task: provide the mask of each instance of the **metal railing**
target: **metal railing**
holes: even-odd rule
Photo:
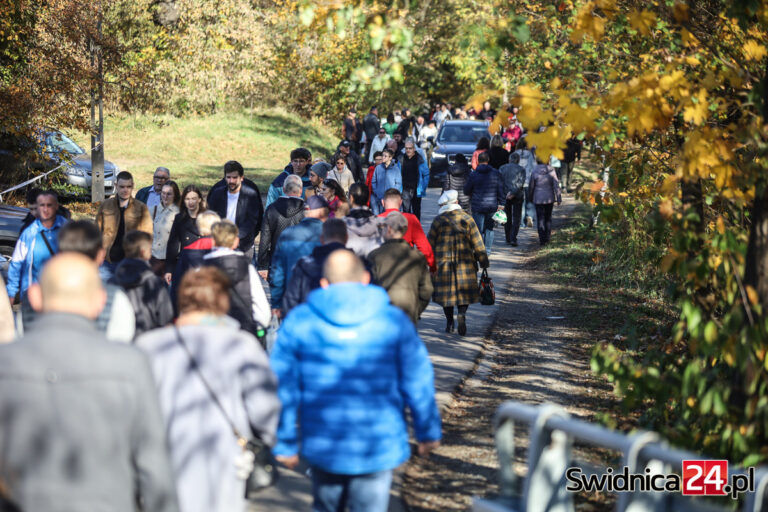
[[[572,448],[575,441],[621,453],[621,466],[626,466],[630,475],[664,475],[681,474],[682,460],[707,460],[700,455],[671,448],[655,432],[643,432],[627,435],[573,418],[561,407],[549,404],[534,406],[508,401],[500,406],[494,418],[496,444],[500,468],[500,496],[496,499],[474,499],[472,512],[573,512],[575,493],[567,490],[569,480],[566,475],[567,469],[577,467],[584,477],[604,475],[614,470],[572,459]],[[618,493],[615,509],[619,512],[694,511],[698,512],[734,510],[732,500],[727,498],[731,506],[685,496],[679,492],[637,491]],[[757,467],[753,473],[754,489],[750,492],[745,492],[740,510],[754,512],[767,510],[768,467]],[[521,422],[530,426],[527,462],[527,475],[521,483],[513,468],[515,445],[515,426]],[[731,482],[734,475],[750,476],[748,471],[729,466],[727,481]]]

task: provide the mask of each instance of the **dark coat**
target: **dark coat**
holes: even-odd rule
[[[496,169],[500,169],[501,166],[507,164],[509,161],[509,152],[502,147],[493,147],[488,150],[489,156],[489,165]]]
[[[416,325],[421,314],[427,307],[433,292],[433,288],[426,260],[420,252],[412,247],[403,239],[386,240],[381,246],[370,253],[368,258],[371,264],[374,281],[386,290],[390,298],[392,304],[402,309]]]
[[[204,258],[203,265],[215,267],[222,271],[227,277],[230,283],[229,293],[230,305],[228,315],[239,322],[241,329],[255,335],[258,327],[253,317],[253,311],[249,267],[250,263],[247,257],[241,253],[235,253],[222,256]]]
[[[466,163],[455,163],[448,168],[443,183],[443,192],[449,190],[457,190],[459,203],[464,210],[469,211],[470,207],[470,197],[464,193],[464,187],[471,171],[471,167]]]
[[[298,224],[304,217],[304,202],[301,198],[284,196],[278,198],[276,201],[268,206],[265,212],[261,234],[258,253],[258,270],[268,270],[277,242],[279,236],[286,228]]]
[[[118,264],[111,282],[121,287],[128,297],[134,310],[136,323],[135,336],[156,328],[164,327],[172,322],[174,314],[170,296],[165,281],[156,275],[146,261],[132,258],[126,258]]]
[[[160,512],[178,512],[175,483],[169,460],[164,423],[149,363],[145,355],[132,346],[120,343],[109,343],[102,332],[97,331],[92,321],[78,315],[61,313],[44,313],[38,317],[18,342],[0,345],[0,409],[0,440],[3,450],[0,478],[4,485],[4,494],[22,510],[54,512],[73,511],[134,512],[139,498],[145,510]]]
[[[457,209],[440,214],[434,219],[428,235],[428,239],[434,250],[437,268],[437,273],[433,282],[434,288],[433,301],[445,307],[471,304],[479,301],[477,272],[478,262],[481,268],[486,268],[490,265],[481,235],[472,217],[461,209]]]
[[[344,245],[338,242],[331,242],[329,243],[315,247],[310,255],[302,257],[294,266],[287,286],[282,299],[282,305],[283,315],[286,315],[289,311],[305,301],[310,292],[320,286],[320,280],[322,276],[322,268],[328,256],[334,251],[340,249],[344,249]]]
[[[260,193],[257,187],[246,186],[244,182],[240,190],[235,217],[235,223],[239,230],[239,250],[245,252],[252,248],[254,240],[260,231],[264,210]],[[214,189],[209,192],[207,200],[209,208],[219,214],[222,219],[226,219],[228,196],[228,187]]]
[[[366,135],[367,143],[369,147],[374,138],[376,137],[380,128],[380,121],[378,117],[371,112],[367,114],[363,120],[363,125],[364,131]]]
[[[177,259],[177,262],[172,271],[172,278],[170,292],[175,311],[178,313],[177,292],[182,278],[188,270],[198,268],[202,266],[204,256],[211,252],[213,245],[212,237],[202,237],[185,247],[180,253]],[[167,262],[166,263],[166,272],[169,272]]]
[[[480,164],[475,171],[470,174],[464,187],[464,191],[465,195],[470,196],[471,206],[473,214],[490,213],[496,211],[498,206],[503,206],[505,203],[504,187],[503,180],[498,170],[486,164]]]
[[[561,194],[558,180],[554,169],[545,164],[539,164],[534,170],[531,176],[528,189],[528,200],[535,204],[551,204],[555,202],[561,203]]]
[[[502,166],[499,171],[502,176],[505,194],[511,194],[515,200],[522,200],[524,195],[525,179],[526,170],[518,164],[510,162]]]
[[[196,225],[196,219],[190,217],[185,210],[175,216],[169,236],[166,252],[166,273],[175,273],[175,269],[182,249],[201,238]]]

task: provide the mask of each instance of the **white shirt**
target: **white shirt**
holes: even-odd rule
[[[149,210],[153,212],[153,207],[161,205],[161,197],[160,193],[157,193],[153,187],[149,192],[146,204]]]
[[[235,223],[237,209],[237,205],[240,193],[239,191],[234,194],[227,192],[228,196],[226,218],[231,221]]]

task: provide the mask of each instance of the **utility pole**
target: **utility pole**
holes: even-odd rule
[[[97,23],[98,41],[91,38],[90,45],[91,67],[96,69],[96,85],[91,87],[90,110],[91,132],[91,190],[92,202],[100,202],[105,199],[104,176],[104,141],[103,118],[103,59],[101,42],[102,36],[102,4],[101,0],[98,3],[98,19]],[[96,108],[98,108],[98,120],[96,114]]]

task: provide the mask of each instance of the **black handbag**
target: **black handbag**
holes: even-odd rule
[[[479,283],[479,288],[480,302],[482,305],[486,305],[490,306],[495,304],[495,292],[493,283],[490,277],[488,276],[487,269],[483,269]]]
[[[253,455],[253,469],[246,480],[245,497],[249,500],[255,499],[258,492],[275,484],[279,476],[277,463],[268,446],[257,436],[250,440],[240,434],[237,428],[226,412],[218,398],[203,375],[197,362],[189,349],[184,342],[178,327],[174,326],[175,333],[179,342],[189,357],[193,368],[197,373],[213,401],[226,420],[237,440],[238,445],[245,451],[250,451]]]

